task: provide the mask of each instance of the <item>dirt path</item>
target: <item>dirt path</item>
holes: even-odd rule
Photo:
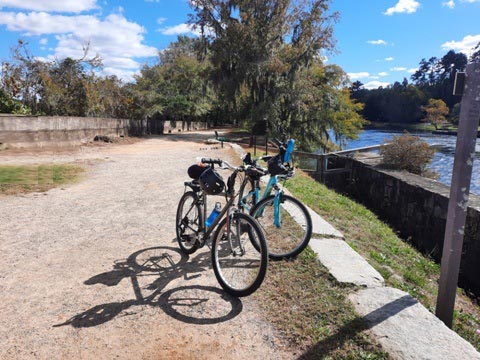
[[[211,268],[209,251],[206,247],[188,258],[180,254],[175,238],[174,222],[176,207],[183,190],[187,167],[199,156],[227,157],[231,153],[226,150],[211,150],[211,146],[193,142],[190,135],[145,140],[131,145],[93,148],[70,154],[51,155],[19,154],[0,154],[0,163],[82,162],[89,161],[87,178],[74,185],[51,190],[47,193],[0,198],[0,290],[2,297],[0,304],[0,359],[7,359],[113,359],[217,359],[224,358],[247,359],[275,359],[292,357],[282,350],[270,326],[259,319],[257,306],[250,298],[237,299],[224,295],[217,283]]]

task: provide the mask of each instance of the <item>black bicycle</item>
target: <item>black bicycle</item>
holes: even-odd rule
[[[238,195],[235,191],[235,181],[238,174],[244,172],[244,167],[234,167],[224,160],[203,158],[201,164],[189,172],[194,181],[185,182],[185,192],[181,198],[178,206],[176,220],[176,230],[177,238],[181,251],[187,254],[192,254],[199,248],[203,247],[211,237],[211,255],[214,272],[218,281],[225,291],[234,296],[240,297],[250,295],[259,288],[265,276],[268,262],[268,252],[265,237],[258,223],[253,217],[238,210],[235,200]],[[225,196],[226,204],[221,210],[216,204],[217,209],[213,210],[211,215],[207,218],[207,195]],[[233,170],[226,184],[215,169],[215,165]]]

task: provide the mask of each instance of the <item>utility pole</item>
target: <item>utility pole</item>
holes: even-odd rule
[[[441,266],[441,271],[437,301],[436,314],[448,327],[452,327],[454,307],[461,259],[471,179],[480,114],[480,63],[467,65],[465,75],[457,73],[454,94],[462,94],[460,118],[455,151],[455,155],[450,194]]]

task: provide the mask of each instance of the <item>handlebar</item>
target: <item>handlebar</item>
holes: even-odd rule
[[[222,165],[222,160],[220,159],[204,158],[202,158],[201,161],[201,163],[208,164],[216,164],[220,166]]]
[[[227,162],[227,161],[219,159],[206,158],[202,158],[201,161],[202,163],[209,164],[213,165],[216,164],[220,166],[224,166],[229,169],[233,170],[242,171],[243,167],[236,167]]]

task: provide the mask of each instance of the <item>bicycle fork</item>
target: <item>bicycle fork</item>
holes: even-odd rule
[[[227,227],[227,237],[231,252],[234,256],[241,256],[245,254],[245,250],[243,245],[241,241],[241,229],[240,225],[238,221],[236,221],[234,225],[235,225],[236,236],[238,243],[238,247],[235,247],[233,243],[231,227],[232,226],[231,221],[232,216],[236,211],[235,207],[228,210],[226,225]]]

